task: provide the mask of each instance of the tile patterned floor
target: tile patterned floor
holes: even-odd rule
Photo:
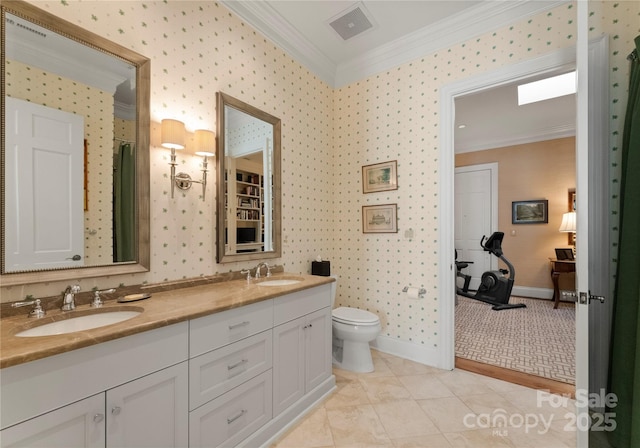
[[[512,297],[509,303],[527,303],[527,308],[493,311],[491,306],[482,302],[459,296],[455,312],[455,348],[456,356],[479,362],[535,375],[575,385],[575,304],[561,302],[558,309],[553,309],[553,301]]]
[[[574,409],[573,400],[555,396],[550,400],[547,394],[539,401],[537,391],[491,378],[460,370],[444,371],[373,350],[375,373],[360,374],[334,369],[337,381],[337,390],[273,444],[271,448],[357,448],[380,447],[396,448],[507,447],[530,448],[575,447],[575,433],[571,426]]]

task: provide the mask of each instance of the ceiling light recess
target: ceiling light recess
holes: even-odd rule
[[[550,99],[572,94],[576,94],[576,71],[568,73],[517,86],[518,88],[518,105],[522,105]]]

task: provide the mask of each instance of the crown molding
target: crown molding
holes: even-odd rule
[[[322,80],[331,86],[334,86],[336,66],[331,60],[276,12],[267,1],[253,2],[255,1],[221,0],[222,4],[269,39]]]
[[[527,17],[569,3],[567,0],[486,1],[459,14],[431,25],[366,53],[351,61],[337,65],[286,21],[270,6],[268,1],[252,2],[232,0],[221,0],[222,4],[260,32],[329,85],[338,88],[411,61]]]
[[[349,62],[338,65],[336,73],[335,86],[339,87],[395,67],[459,43],[538,13],[552,9],[568,2],[564,0],[554,1],[530,1],[489,1],[468,9],[454,16],[436,23],[368,52]]]
[[[530,131],[526,134],[515,137],[509,137],[490,139],[481,139],[481,143],[474,145],[460,145],[456,144],[455,149],[456,154],[466,153],[500,148],[509,146],[513,146],[552,140],[576,136],[576,129],[574,124],[568,124],[548,128],[544,128]]]

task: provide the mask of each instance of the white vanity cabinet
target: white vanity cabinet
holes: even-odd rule
[[[15,446],[40,447],[188,447],[187,417],[188,413],[188,323],[184,322],[3,369],[0,374],[2,388],[0,446],[4,448]]]
[[[106,392],[106,420],[107,448],[123,448],[140,447],[159,448],[182,447],[188,446],[188,364],[186,361],[122,385]]]
[[[277,325],[274,328],[274,380],[273,401],[274,415],[278,415],[331,376],[331,302],[329,286],[311,289],[302,294],[296,293],[277,298],[274,303],[274,318]]]
[[[11,447],[82,448],[151,447],[155,448],[168,447],[186,447],[188,443],[187,420],[187,363],[183,362],[112,389],[58,409],[6,429],[0,432],[2,447]]]
[[[53,448],[60,447],[140,448],[147,447],[249,447],[268,446],[275,437],[335,388],[335,379],[331,373],[331,308],[330,285],[326,284],[179,323],[6,368],[0,372],[0,448],[17,446]]]
[[[98,394],[35,418],[3,430],[0,434],[0,442],[3,447],[36,447],[59,448],[79,447],[90,448],[105,448],[105,405],[104,394]]]
[[[272,388],[272,349],[273,299],[253,304],[193,320],[190,327],[190,376],[189,393],[190,399],[189,430],[191,447],[234,446],[271,420],[272,412],[271,398]]]

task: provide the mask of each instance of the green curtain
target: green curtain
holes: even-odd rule
[[[114,217],[114,262],[118,262],[131,261],[135,260],[135,153],[134,146],[129,143],[121,143],[117,156],[114,177],[114,196],[113,205],[114,209],[113,213]]]
[[[625,118],[621,164],[619,241],[618,248],[618,259],[615,288],[610,375],[610,390],[617,395],[618,405],[609,411],[615,413],[616,429],[609,433],[609,441],[616,447],[640,447],[640,256],[640,59],[640,35],[635,40],[636,47],[630,56],[631,68],[628,103]]]

